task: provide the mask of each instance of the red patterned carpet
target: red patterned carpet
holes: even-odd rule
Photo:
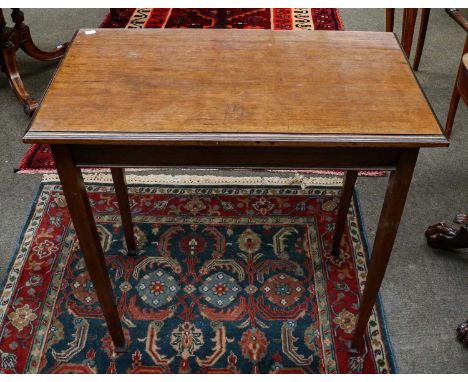
[[[311,8],[243,8],[218,9],[202,8],[187,9],[173,8],[133,9],[122,9],[118,11],[116,17],[108,14],[100,27],[113,28],[226,28],[291,30],[295,29],[324,30],[343,30],[341,17],[336,9],[326,8],[317,9]]]
[[[248,29],[252,28],[263,29],[291,30],[296,29],[319,30],[343,30],[343,24],[338,10],[329,8],[314,9],[308,8],[278,8],[250,9],[246,8],[232,9],[209,9],[205,8],[197,9],[154,8],[152,9],[122,9],[112,18],[110,13],[106,16],[101,26],[105,28],[237,28]],[[17,168],[18,173],[48,173],[55,172],[54,162],[50,149],[47,145],[32,145],[27,152]],[[369,171],[363,175],[381,175],[382,172]],[[319,173],[324,173],[324,171],[313,171]]]
[[[159,178],[144,184],[132,184],[129,189],[136,234],[141,252],[135,257],[127,257],[123,248],[123,234],[112,186],[108,183],[92,183],[87,186],[129,347],[128,353],[115,354],[91,283],[88,277],[59,183],[51,182],[42,184],[21,237],[0,298],[0,373],[314,373],[388,373],[396,371],[379,303],[373,312],[361,353],[349,353],[348,348],[367,271],[367,250],[356,202],[351,207],[340,258],[330,257],[329,251],[339,195],[339,188],[319,186],[305,189],[287,186],[203,186],[161,185]]]

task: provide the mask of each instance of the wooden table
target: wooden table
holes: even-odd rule
[[[126,346],[95,224],[81,174],[81,167],[111,167],[123,221],[129,250],[136,250],[122,168],[141,166],[300,168],[334,168],[348,170],[336,226],[332,252],[337,253],[358,169],[386,169],[391,173],[373,248],[373,253],[353,341],[354,349],[360,346],[390,256],[420,147],[448,146],[447,142],[393,34],[361,32],[237,30],[99,30],[93,31],[82,30],[77,33],[24,138],[25,143],[47,143],[51,145],[60,179],[83,255],[116,348],[121,352]]]

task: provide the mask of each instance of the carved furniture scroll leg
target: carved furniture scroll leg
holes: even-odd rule
[[[64,54],[69,43],[64,43],[57,48],[50,52],[44,51],[40,49],[36,46],[32,40],[29,28],[28,26],[24,24],[24,16],[22,11],[18,8],[14,8],[12,14],[12,19],[15,23],[15,28],[20,34],[20,46],[23,51],[30,56],[38,60],[45,61],[50,61],[57,60],[63,57]]]
[[[104,255],[100,242],[92,212],[81,172],[74,164],[69,146],[63,145],[52,145],[52,150],[66,200],[86,266],[95,290],[113,342],[117,352],[125,351],[125,340],[116,304],[113,293],[112,286],[108,273]]]
[[[334,256],[339,256],[340,250],[340,245],[345,226],[346,226],[347,216],[351,201],[355,184],[358,176],[358,171],[354,170],[346,171],[345,179],[342,190],[334,232],[331,254]]]
[[[359,314],[351,345],[352,349],[358,349],[363,341],[363,337],[383,279],[391,253],[399,225],[412,177],[418,154],[419,149],[405,149],[401,153],[396,170],[391,173],[382,209],[376,234],[367,278],[363,294],[361,301]]]
[[[23,105],[26,114],[32,114],[37,106],[37,102],[33,100],[27,91],[20,77],[16,63],[16,50],[17,48],[7,35],[8,29],[6,26],[6,22],[4,18],[2,9],[0,7],[0,47],[1,55],[0,59],[1,69],[5,74],[13,91],[19,100]]]
[[[127,254],[130,256],[135,256],[137,253],[137,246],[134,234],[132,221],[128,194],[125,179],[124,168],[111,168],[111,171],[115,190],[118,204],[121,216],[127,248]]]
[[[439,223],[428,227],[425,233],[426,238],[428,243],[431,247],[449,250],[452,249],[468,248],[468,225],[461,225],[459,229],[457,230],[449,226],[444,223]]]
[[[6,75],[11,87],[15,93],[19,101],[23,104],[24,112],[29,115],[32,115],[36,109],[38,105],[37,101],[34,100],[27,91],[21,78],[19,74],[16,62],[16,51],[13,46],[5,48],[2,48],[2,58],[3,68],[2,68]]]

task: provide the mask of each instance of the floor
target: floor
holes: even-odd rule
[[[423,149],[420,155],[398,236],[381,291],[389,331],[400,373],[468,373],[468,350],[455,341],[455,327],[468,317],[468,282],[468,251],[448,252],[433,250],[427,246],[423,233],[428,225],[442,220],[449,221],[458,213],[467,212],[468,192],[468,125],[468,109],[461,104],[458,112],[450,148]],[[28,147],[20,142],[29,121],[16,101],[5,80],[0,75],[0,122],[3,132],[0,138],[0,178],[0,204],[2,215],[0,222],[0,281],[4,278],[23,224],[41,178],[39,175],[19,175],[12,172]],[[431,12],[425,48],[417,76],[439,120],[444,124],[453,85],[466,34],[440,8]],[[27,9],[24,14],[38,45],[44,48],[52,48],[62,42],[69,40],[77,28],[98,26],[106,13],[106,9]],[[358,187],[369,240],[373,238],[386,185],[387,178],[360,178]],[[40,98],[54,72],[55,64],[38,63],[21,53],[18,59],[24,81],[32,96]],[[342,16],[347,30],[385,31],[385,13],[383,9],[342,9]],[[397,10],[396,29],[398,35],[401,23],[401,10]]]

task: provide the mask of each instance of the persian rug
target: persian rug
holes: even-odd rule
[[[340,258],[331,257],[329,251],[339,198],[339,178],[315,180],[313,186],[304,188],[287,185],[285,180],[276,178],[220,179],[214,176],[207,181],[212,185],[200,185],[205,178],[188,180],[168,176],[148,178],[134,175],[128,178],[131,207],[140,253],[135,257],[126,256],[117,204],[108,174],[86,174],[88,191],[111,278],[128,345],[128,353],[115,353],[80,251],[61,188],[54,175],[41,184],[23,231],[0,298],[0,373],[392,373],[396,371],[380,303],[374,308],[361,353],[349,353],[348,348],[367,271],[368,253],[356,197],[350,209]]]
[[[164,8],[132,9],[119,9],[114,16],[109,13],[101,24],[102,28],[215,28],[260,29],[292,30],[296,29],[319,30],[343,30],[343,23],[337,9],[327,8],[244,8],[218,9],[202,8],[194,9]],[[55,166],[49,145],[38,145],[32,144],[19,164],[16,173],[55,173]],[[381,171],[367,171],[360,174],[369,176],[384,175]],[[313,170],[308,172],[327,174],[336,174],[336,171]]]

